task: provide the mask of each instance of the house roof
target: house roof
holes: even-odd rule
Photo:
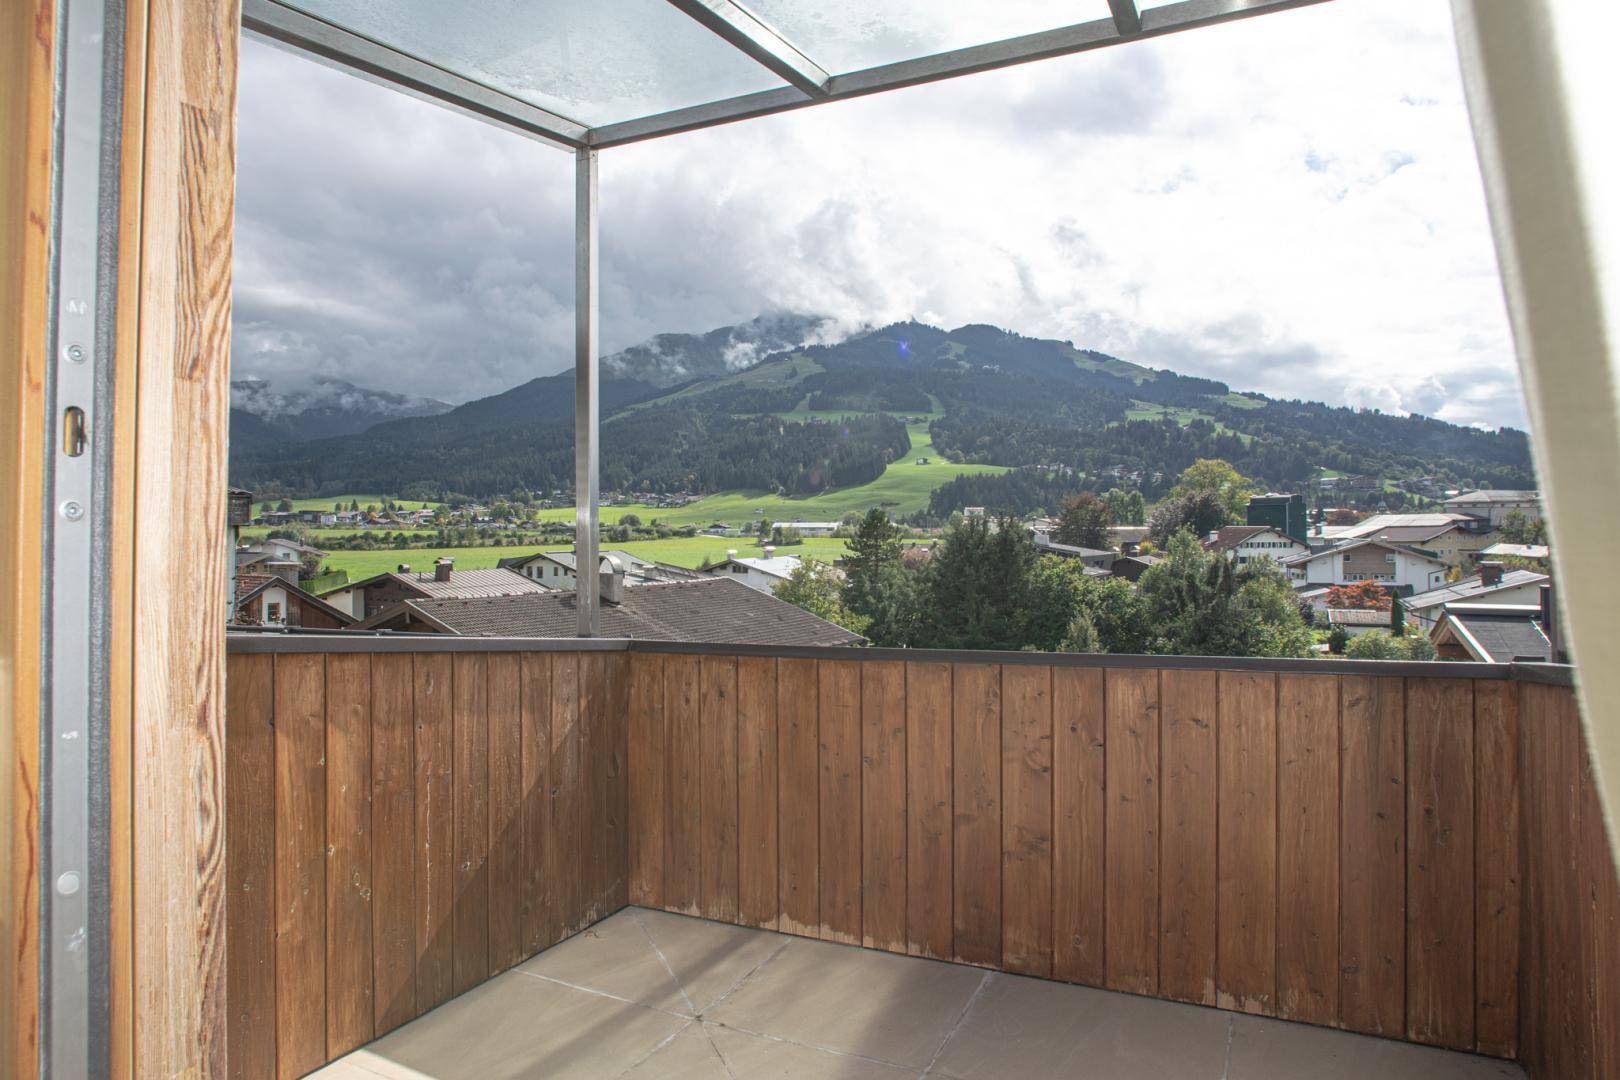
[[[522,567],[538,559],[543,559],[557,563],[571,570],[575,569],[575,553],[572,549],[534,552],[520,556],[505,557],[499,560],[497,566],[502,569],[514,569]],[[654,564],[622,550],[611,549],[598,551],[600,557],[614,556],[628,569]]]
[[[1466,492],[1444,500],[1444,505],[1502,502],[1531,501],[1539,499],[1539,492],[1531,490],[1495,489],[1481,489],[1470,492]]]
[[[1092,558],[1117,557],[1117,553],[1109,549],[1097,549],[1088,547],[1051,542],[1037,547],[1038,551],[1053,553],[1063,557],[1080,558]]]
[[[1485,586],[1478,576],[1462,580],[1454,584],[1420,594],[1407,601],[1405,605],[1409,611],[1424,610],[1454,601],[1470,599],[1529,585],[1539,585],[1550,580],[1549,575],[1527,570],[1512,570],[1504,573],[1499,585]]]
[[[714,568],[731,564],[742,565],[770,576],[785,578],[801,565],[800,557],[794,555],[766,558],[744,557],[737,556],[731,557],[711,568],[711,574]]]
[[[259,573],[237,573],[236,578],[236,592],[232,613],[239,610],[243,604],[273,585],[284,588],[290,596],[302,603],[322,611],[335,619],[340,626],[348,626],[356,621],[352,615],[329,604],[320,598],[276,575]]]
[[[1442,513],[1414,513],[1410,514],[1377,514],[1351,525],[1341,526],[1324,526],[1320,535],[1329,538],[1378,538],[1401,542],[1420,542],[1443,534],[1453,529],[1477,525],[1477,519],[1464,514]]]
[[[513,595],[552,591],[545,586],[509,569],[451,570],[449,581],[441,582],[436,580],[431,570],[410,573],[386,572],[347,586],[347,588],[366,588],[388,579],[392,579],[426,597],[445,598],[470,598]]]
[[[1507,662],[1526,659],[1545,661],[1551,658],[1552,647],[1540,623],[1540,610],[1538,605],[1485,605],[1447,604],[1442,620],[1432,636],[1438,640],[1456,640],[1476,659],[1486,662]]]
[[[607,637],[731,644],[817,645],[857,645],[864,638],[775,597],[728,578],[702,578],[698,580],[649,584],[626,592],[619,604],[604,603],[601,608],[601,635]],[[574,637],[577,629],[576,596],[572,591],[546,591],[516,596],[469,599],[412,599],[394,605],[360,624],[359,629],[374,629],[411,614],[447,633],[469,636]]]
[[[1370,545],[1402,553],[1440,565],[1444,565],[1444,560],[1429,552],[1376,538],[1369,537],[1317,548],[1309,551],[1288,556],[1281,560],[1282,565],[1300,565],[1317,559]]]
[[[284,546],[302,552],[323,557],[329,552],[295,541],[282,538],[267,539],[245,546],[248,551],[262,550],[267,544],[274,544]]]
[[[1550,553],[1548,545],[1539,545],[1504,543],[1496,543],[1481,550],[1480,555],[1486,557],[1515,557],[1531,559],[1547,559]]]
[[[1327,610],[1330,625],[1385,627],[1391,625],[1392,615],[1389,610],[1363,609],[1348,609],[1335,608]]]
[[[1222,527],[1204,542],[1205,549],[1212,551],[1226,551],[1233,550],[1244,542],[1260,534],[1270,532],[1282,535],[1278,530],[1271,526],[1263,525],[1232,525]]]

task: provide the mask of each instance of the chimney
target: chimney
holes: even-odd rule
[[[434,561],[434,580],[441,583],[450,581],[453,565],[453,558],[447,557],[442,557]]]
[[[1543,632],[1548,639],[1550,648],[1549,662],[1557,664],[1568,663],[1567,657],[1562,646],[1557,603],[1553,585],[1550,583],[1540,586],[1540,619]]]
[[[406,563],[399,563],[396,571],[401,574],[409,574],[411,570],[410,564]]]
[[[618,605],[622,603],[625,585],[625,574],[623,566],[615,556],[603,556],[600,562],[599,582],[600,586],[600,599],[605,604]]]
[[[1494,561],[1483,561],[1479,564],[1481,584],[1488,587],[1499,585],[1503,579],[1504,568],[1502,563]]]
[[[726,554],[728,559],[735,559],[738,554],[738,549],[727,549]]]
[[[777,548],[773,545],[766,545],[763,549],[763,557],[767,559],[774,557]]]

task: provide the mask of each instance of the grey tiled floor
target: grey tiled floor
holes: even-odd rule
[[[317,1073],[335,1080],[522,1077],[657,1080],[750,1080],[759,1076],[838,1080],[1098,1078],[1104,1080],[1472,1080],[1524,1077],[1516,1065],[1301,1025],[896,956],[631,907]]]

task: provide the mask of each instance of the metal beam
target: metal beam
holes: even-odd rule
[[[576,152],[575,291],[576,336],[575,341],[575,501],[576,505],[575,580],[578,637],[600,637],[600,586],[598,540],[599,512],[599,426],[598,333],[599,322],[598,215],[598,156],[595,150],[581,149]]]
[[[850,98],[1081,52],[1244,18],[1321,3],[1327,0],[1184,0],[1143,11],[1140,31],[1123,35],[1112,17],[831,77],[826,86],[826,98],[813,98],[794,87],[760,92],[590,129],[588,140],[591,147],[606,148],[791,110],[828,101]]]
[[[730,0],[668,0],[674,7],[700,23],[730,44],[798,89],[815,98],[825,97],[829,74],[761,19]]]
[[[1109,6],[1115,26],[1120,35],[1131,35],[1140,31],[1142,23],[1135,0],[1108,0]]]
[[[272,0],[242,0],[242,30],[330,66],[528,137],[573,150],[586,145],[586,126],[345,29]]]

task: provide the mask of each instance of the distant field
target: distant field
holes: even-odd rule
[[[1246,444],[1252,440],[1253,436],[1240,432],[1236,432],[1206,411],[1180,406],[1170,406],[1139,400],[1133,400],[1132,407],[1126,410],[1126,420],[1154,420],[1166,417],[1173,419],[1177,424],[1184,427],[1196,420],[1205,420],[1213,424],[1217,431],[1228,434],[1234,434]],[[1245,403],[1236,407],[1241,408],[1259,407],[1262,405],[1249,399],[1242,399]],[[1229,395],[1225,403],[1232,404],[1231,400],[1239,395]]]
[[[456,569],[487,569],[495,567],[500,559],[540,551],[571,550],[571,545],[548,544],[517,547],[424,548],[375,551],[341,551],[331,553],[325,561],[326,571],[347,571],[352,582],[396,568],[399,563],[407,563],[415,569],[427,568],[439,557],[453,557]],[[760,556],[762,550],[749,538],[698,537],[604,544],[604,548],[626,551],[644,559],[695,568],[705,562],[723,559],[729,549],[736,549],[742,556]],[[832,561],[845,553],[846,545],[843,539],[819,538],[779,549],[780,553]]]

